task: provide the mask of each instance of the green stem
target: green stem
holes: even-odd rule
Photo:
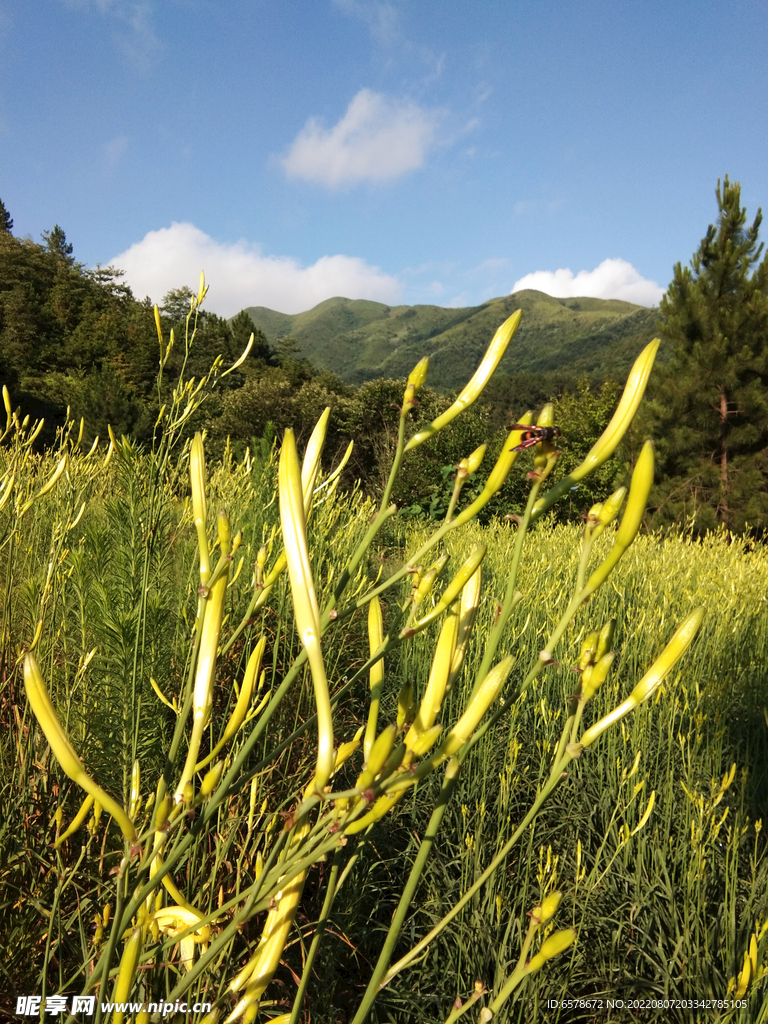
[[[288,1024],[297,1024],[303,1001],[315,958],[338,890],[339,872],[344,851],[340,848],[335,851],[329,877],[324,901],[318,921],[315,934],[306,958],[301,978],[294,1001],[290,1019]]]
[[[385,987],[391,980],[414,960],[447,926],[460,912],[476,893],[503,863],[529,825],[536,817],[540,809],[560,780],[562,772],[573,757],[566,753],[550,779],[541,791],[524,819],[513,835],[466,893],[429,933],[395,964],[387,972],[379,984],[378,991]],[[354,1024],[362,1024],[362,1018],[355,1018]]]
[[[516,535],[515,544],[505,598],[486,644],[482,661],[477,673],[470,701],[491,669],[496,652],[510,615],[516,604],[516,583],[524,540],[531,518],[532,510],[537,498],[542,480],[535,480],[530,491],[525,511]]]
[[[450,761],[445,773],[440,794],[433,810],[427,830],[403,891],[376,965],[352,1024],[363,1024],[368,1018],[369,1012],[380,989],[386,984],[385,975],[401,930],[414,897],[424,868],[440,826],[442,818],[456,786],[462,761],[457,757]]]

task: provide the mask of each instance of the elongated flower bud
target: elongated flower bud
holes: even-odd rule
[[[601,436],[590,451],[581,465],[570,474],[572,480],[578,481],[603,463],[614,452],[630,425],[643,397],[661,339],[654,339],[644,348],[631,369],[623,394],[612,418]]]
[[[605,560],[591,576],[584,589],[584,596],[591,594],[603,583],[635,538],[639,530],[646,507],[654,476],[654,456],[652,442],[648,440],[644,444],[633,472],[630,490],[625,511],[611,550]]]
[[[537,954],[526,964],[526,975],[532,974],[539,970],[549,960],[559,955],[567,949],[576,941],[577,935],[575,929],[569,928],[555,933],[547,938],[543,943]]]
[[[305,521],[309,520],[316,481],[319,470],[331,409],[327,406],[315,425],[306,448],[302,468],[301,479],[304,498],[304,505]]]
[[[517,457],[518,453],[515,449],[520,442],[522,430],[512,430],[503,444],[502,450],[478,498],[452,520],[452,526],[457,527],[471,520],[491,499],[501,488],[506,481]],[[530,423],[531,417],[530,413],[526,413],[519,421],[521,425]]]
[[[68,467],[69,461],[68,455],[64,455],[59,461],[52,475],[46,483],[37,493],[35,498],[41,497],[51,491],[57,482]]]
[[[258,676],[266,643],[266,637],[262,637],[252,652],[249,658],[235,708],[232,713],[222,736],[208,756],[196,766],[195,771],[199,771],[209,763],[229,740],[236,735],[244,722],[250,706],[256,681]]]
[[[369,674],[371,697],[371,702],[365,730],[364,747],[364,757],[367,762],[376,735],[382,682],[384,677],[384,661],[381,657],[370,669]],[[368,634],[370,655],[373,655],[381,647],[383,640],[383,618],[379,598],[375,597],[368,604]]]
[[[122,1004],[127,1000],[132,987],[141,950],[142,942],[142,927],[136,927],[132,931],[124,949],[112,996],[113,1003]],[[114,1010],[111,1019],[114,1024],[122,1024],[124,1017],[124,1011],[121,1005]]]
[[[589,666],[588,670],[583,673],[582,680],[581,696],[584,701],[589,700],[604,682],[615,658],[615,652],[609,652],[593,665]]]
[[[422,357],[419,361],[409,375],[407,380],[407,384],[413,386],[415,392],[419,392],[425,381],[427,373],[429,361],[429,357]]]
[[[450,672],[446,686],[446,692],[450,692],[461,672],[478,608],[482,582],[482,569],[480,565],[462,590],[458,602],[458,613],[459,619],[456,643]]]
[[[699,630],[705,611],[704,607],[699,607],[690,614],[679,627],[663,651],[626,699],[608,715],[589,728],[581,737],[579,743],[581,748],[588,748],[605,730],[625,716],[650,697],[658,688],[675,665],[686,652]]]
[[[410,761],[412,757],[423,757],[433,747],[443,730],[443,725],[437,724],[415,735],[412,740],[408,752],[411,756]]]
[[[94,798],[91,794],[87,794],[77,814],[70,825],[65,832],[58,837],[54,844],[54,849],[58,849],[66,840],[78,830],[86,819],[90,810],[94,803]]]
[[[456,753],[471,736],[480,721],[503,687],[514,663],[514,657],[510,655],[505,658],[490,671],[470,702],[464,713],[447,734],[436,755],[436,764]]]
[[[356,789],[364,790],[371,786],[377,776],[384,766],[393,748],[397,732],[397,725],[393,722],[383,730],[376,739],[374,743],[364,771],[360,775],[355,785]]]
[[[136,834],[133,824],[123,807],[109,795],[87,774],[64,729],[52,705],[35,656],[30,651],[24,658],[23,668],[25,688],[30,706],[57,760],[68,777],[78,784],[115,818],[125,838],[132,842]]]
[[[129,812],[129,816],[133,819],[135,818],[140,806],[140,764],[138,759],[134,759],[132,771]]]
[[[418,736],[433,726],[441,707],[453,659],[458,631],[458,615],[452,612],[445,618],[436,646],[427,686],[417,714],[405,738],[406,747],[412,749]]]
[[[598,661],[611,650],[615,631],[616,619],[614,618],[608,620],[600,631],[594,660]]]
[[[518,327],[522,316],[522,310],[517,310],[498,328],[478,369],[453,404],[427,427],[413,436],[406,445],[405,451],[412,450],[445,426],[476,401],[497,368],[506,351],[508,346]]]
[[[582,644],[578,662],[578,667],[583,670],[593,664],[595,651],[598,641],[598,631],[592,631],[586,637]]]
[[[357,749],[360,745],[360,741],[364,727],[360,726],[352,740],[340,744],[335,754],[334,769],[335,773],[344,763]]]
[[[198,540],[201,585],[206,585],[210,575],[210,558],[207,534],[207,509],[205,485],[205,462],[202,436],[198,431],[191,442],[189,460],[193,518]]]
[[[534,507],[533,518],[538,517],[561,497],[569,492],[575,484],[606,461],[615,450],[631,424],[643,397],[660,342],[659,338],[655,339],[645,347],[636,360],[629,374],[625,388],[614,415],[601,436],[580,465],[567,476],[557,483]]]
[[[289,429],[285,432],[280,454],[278,484],[281,525],[297,628],[302,644],[307,652],[314,688],[318,730],[318,748],[315,787],[321,792],[333,772],[334,758],[333,721],[325,667],[321,650],[320,617],[312,574],[307,542],[302,483],[293,431]]]
[[[485,556],[487,549],[486,545],[482,544],[474,547],[466,560],[448,585],[435,606],[428,614],[416,622],[405,633],[419,631],[442,614],[456,599],[472,577],[478,570]]]
[[[229,991],[238,992],[245,988],[244,994],[224,1023],[230,1024],[247,1011],[248,1007],[257,1004],[272,978],[279,963],[299,904],[306,876],[305,870],[286,882],[275,896],[273,908],[269,911],[257,949],[251,960],[229,985]],[[308,826],[302,826],[296,839],[303,838],[308,830]]]

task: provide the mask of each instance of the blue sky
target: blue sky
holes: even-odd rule
[[[471,305],[522,287],[656,304],[679,260],[687,263],[716,212],[714,189],[719,176],[739,180],[750,216],[768,199],[768,2],[635,0],[561,2],[496,0],[0,0],[0,195],[14,218],[14,233],[35,238],[60,223],[83,263],[121,265],[136,294],[159,300],[169,288],[196,282],[203,267],[210,286],[208,307],[226,316],[254,303],[296,313],[334,294],[390,302]]]

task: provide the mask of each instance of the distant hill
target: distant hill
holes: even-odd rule
[[[642,346],[655,335],[658,311],[623,301],[586,298],[556,299],[536,290],[526,290],[475,306],[459,309],[425,305],[392,307],[372,301],[332,297],[308,311],[291,316],[263,307],[248,307],[246,311],[272,344],[289,334],[297,340],[299,352],[318,368],[331,370],[352,384],[374,378],[406,376],[421,356],[430,355],[429,382],[433,387],[454,388],[462,386],[475,370],[496,328],[518,307],[524,312],[521,326],[499,369],[503,374],[556,372],[577,375],[586,373],[600,379],[623,377]]]

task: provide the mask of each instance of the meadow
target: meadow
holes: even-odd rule
[[[34,451],[34,429],[6,400],[7,425],[0,448],[0,577],[3,581],[0,764],[0,968],[3,1008],[12,1013],[16,996],[95,993],[95,1021],[124,1019],[102,1002],[210,1001],[206,1024],[221,1019],[348,1022],[675,1020],[767,1021],[764,971],[768,941],[768,863],[763,825],[768,809],[768,554],[764,547],[723,533],[700,538],[639,533],[647,491],[640,457],[631,487],[581,525],[558,525],[547,516],[546,480],[558,453],[546,437],[531,450],[502,452],[476,503],[510,474],[533,472],[529,505],[521,519],[479,525],[459,501],[442,525],[398,517],[389,503],[339,489],[331,467],[320,471],[321,421],[301,465],[292,438],[205,466],[203,437],[186,430],[221,369],[198,382],[178,382],[150,447],[114,437],[85,451],[81,426],[69,421],[45,455]],[[421,379],[415,370],[404,393],[395,463],[420,457],[406,424]]]

